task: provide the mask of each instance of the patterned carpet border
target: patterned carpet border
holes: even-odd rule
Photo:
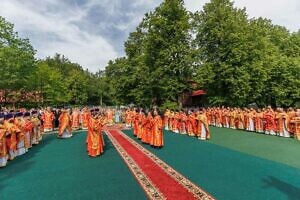
[[[140,184],[141,186],[144,190],[149,198],[150,199],[160,200],[164,200],[166,199],[163,195],[158,189],[143,172],[139,167],[134,161],[131,157],[124,149],[114,138],[109,132],[109,130],[105,131],[105,132],[110,140],[113,144],[122,158],[125,162],[128,167],[133,174],[134,176]]]
[[[194,195],[195,198],[203,200],[213,200],[214,198],[195,184],[186,178],[163,161],[152,153],[143,147],[138,143],[121,131],[119,130],[115,130],[117,131],[132,144],[137,147],[137,148],[143,152],[152,160],[159,166],[169,175],[174,179],[181,185]]]

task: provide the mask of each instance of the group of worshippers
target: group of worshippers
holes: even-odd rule
[[[168,109],[167,108],[164,114],[164,124],[165,130],[168,130],[173,132],[182,134],[194,137],[196,137],[201,140],[206,140],[210,139],[210,134],[209,125],[205,111],[206,110],[200,109],[196,111],[192,110],[187,111],[183,110],[179,111],[172,111]]]
[[[111,109],[107,109],[91,108],[93,109],[84,108],[81,110],[77,108],[71,109],[63,109],[59,118],[58,137],[61,138],[68,138],[72,137],[72,131],[82,129],[87,131],[86,144],[88,155],[92,157],[97,157],[104,153],[104,145],[105,147],[104,139],[102,134],[103,128],[106,124],[111,125],[113,124],[113,112]],[[46,128],[52,129],[51,124],[54,117],[50,108],[45,116],[45,121],[49,120],[49,127]]]
[[[160,115],[159,116],[159,111],[157,110],[150,111],[146,113],[146,111],[142,109],[137,109],[133,108],[125,111],[124,112],[127,127],[133,127],[133,135],[139,139],[140,139],[142,143],[151,145],[152,147],[157,148],[161,148],[164,146],[163,127],[163,121]]]
[[[5,111],[0,113],[0,167],[5,167],[9,161],[13,160],[18,156],[20,156],[28,152],[30,148],[34,145],[38,145],[42,138],[43,129],[41,125],[41,121],[38,116],[38,111],[34,110],[30,112],[23,112],[12,110],[8,111],[10,112]]]
[[[77,108],[69,109],[65,108],[59,109],[52,109],[48,107],[45,109],[32,109],[27,111],[26,109],[14,110],[8,110],[6,109],[0,112],[0,167],[5,167],[9,161],[13,160],[18,156],[25,154],[33,145],[37,145],[42,139],[43,134],[55,131],[55,121],[58,121],[57,126],[58,124],[57,137],[60,138],[69,138],[73,136],[72,131],[81,129],[89,131],[88,132],[86,140],[87,146],[87,151],[89,156],[94,157],[101,155],[104,150],[104,142],[102,134],[102,129],[105,124],[113,124],[113,111],[110,109],[103,109],[95,108],[91,109],[85,108],[81,109]]]
[[[207,120],[208,125],[219,127],[235,129],[243,130],[247,131],[254,132],[283,137],[293,137],[300,140],[300,109],[296,109],[290,108],[285,110],[282,108],[277,108],[273,109],[269,106],[261,109],[249,108],[236,108],[214,107],[203,109],[203,113],[205,113]]]

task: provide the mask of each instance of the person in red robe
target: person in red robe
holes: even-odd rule
[[[32,111],[32,116],[31,121],[33,125],[33,128],[31,140],[32,140],[32,144],[38,144],[42,139],[41,125],[41,122],[39,118],[38,119],[38,115],[37,111]]]
[[[53,130],[53,121],[55,118],[54,114],[51,112],[51,108],[50,107],[46,107],[48,108],[43,112],[42,117],[44,132],[54,131]]]
[[[298,140],[300,140],[300,109],[297,109],[295,112],[295,113],[294,117],[290,120],[290,123],[292,123],[294,128],[293,127],[294,133],[294,138]]]
[[[193,111],[189,111],[189,113],[187,121],[187,131],[189,136],[195,136],[196,126],[196,117],[194,112]]]
[[[158,111],[154,111],[153,113],[154,117],[152,121],[152,133],[151,142],[150,144],[154,147],[158,147],[160,148],[164,146],[163,129],[162,131],[163,125],[162,119],[158,113]]]
[[[32,147],[32,143],[33,127],[33,123],[31,121],[31,117],[29,112],[27,112],[24,114],[25,128],[25,147],[26,151]]]
[[[76,108],[75,108],[72,113],[71,116],[71,126],[72,130],[78,130],[80,127],[80,113],[78,109]]]
[[[59,118],[59,125],[58,134],[58,138],[68,138],[72,137],[72,133],[71,122],[70,115],[68,111],[69,110],[63,109],[61,114]]]
[[[139,131],[139,112],[138,110],[133,113],[135,114],[132,114],[130,118],[133,122],[133,127],[134,131],[133,132],[134,136],[137,136]]]
[[[82,129],[86,130],[87,128],[88,130],[88,121],[91,115],[90,111],[86,108],[83,108],[81,115],[81,125]]]
[[[20,156],[26,153],[27,152],[25,146],[26,141],[25,132],[25,123],[22,112],[21,114],[20,112],[16,113],[14,121],[14,125],[20,130],[17,134],[17,156]]]
[[[138,139],[142,139],[142,137],[144,133],[144,129],[143,122],[145,122],[146,118],[145,113],[142,109],[142,111],[140,111],[138,119],[138,132],[137,137]]]
[[[144,120],[143,127],[144,129],[142,138],[142,142],[148,144],[150,144],[151,143],[152,129],[153,116],[152,116],[151,112],[148,112],[147,116]]]
[[[255,126],[255,131],[259,133],[263,133],[264,132],[263,129],[263,112],[262,114],[261,109],[258,109],[256,113],[255,114],[254,118]]]
[[[207,117],[205,113],[201,110],[202,111],[198,111],[196,117],[197,122],[198,120],[197,126],[197,130],[198,128],[197,133],[198,133],[197,136],[200,140],[209,140],[210,138],[210,133]]]
[[[289,108],[287,112],[288,117],[287,119],[287,123],[289,134],[290,132],[293,136],[295,133],[295,123],[291,123],[291,120],[296,117],[296,112],[293,108]]]
[[[102,133],[103,126],[105,125],[105,118],[95,111],[94,111],[89,119],[88,124],[87,145],[87,149],[88,155],[92,157],[96,157],[104,153],[104,141]]]
[[[170,110],[168,109],[167,108],[164,114],[164,124],[165,130],[169,130],[169,121],[170,117],[169,119],[170,115]]]
[[[288,119],[288,115],[282,108],[278,108],[276,114],[275,112],[275,117],[277,129],[277,134],[282,137],[290,137],[290,134],[288,130],[288,124],[287,126]]]
[[[125,115],[126,128],[127,127],[132,127],[132,126],[134,123],[136,112],[133,108],[132,111],[129,109],[127,109]]]
[[[8,157],[8,151],[6,141],[6,134],[7,132],[3,124],[4,122],[4,113],[0,113],[0,168],[3,167],[5,167],[7,163]]]
[[[3,125],[7,132],[7,136],[6,141],[8,152],[8,158],[9,160],[13,160],[17,155],[17,134],[21,132],[20,131],[18,127],[14,125],[14,117],[12,113],[8,113],[10,114],[5,115],[4,120],[5,118]]]
[[[183,134],[187,134],[187,124],[188,118],[185,112],[183,111],[181,111],[180,114],[180,133]]]
[[[109,109],[106,111],[106,117],[108,125],[112,125],[113,123],[113,118],[114,114],[113,110]]]
[[[276,135],[276,131],[277,127],[276,129],[275,117],[275,113],[270,106],[269,106],[265,112],[264,114],[265,124],[266,122],[265,127],[265,134]]]

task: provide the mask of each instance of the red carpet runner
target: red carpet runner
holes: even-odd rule
[[[167,199],[169,200],[174,199],[178,200],[180,199],[184,200],[195,199],[214,199],[210,195],[177,172],[153,154],[144,148],[125,134],[118,130],[108,130],[106,133],[134,175],[150,199]]]

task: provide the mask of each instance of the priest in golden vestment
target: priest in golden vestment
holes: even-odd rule
[[[3,167],[5,167],[7,163],[8,157],[8,153],[6,141],[6,134],[7,132],[3,124],[4,120],[4,114],[2,113],[0,113],[0,168]]]
[[[13,160],[17,155],[17,134],[21,133],[17,126],[14,125],[13,120],[14,122],[13,114],[9,113],[10,114],[5,115],[4,119],[5,119],[3,124],[5,129],[6,129],[7,133],[6,141],[8,153],[8,158],[9,160]]]
[[[162,119],[156,110],[153,114],[154,116],[154,117],[152,121],[152,133],[151,142],[150,144],[155,147],[163,147],[164,145],[164,141],[162,127],[163,129],[163,123]]]
[[[55,118],[54,114],[51,112],[51,108],[49,107],[47,107],[47,108],[42,115],[42,117],[44,132],[54,131],[53,130],[53,121]]]
[[[58,136],[60,138],[68,138],[72,137],[72,133],[71,122],[70,115],[68,111],[69,110],[63,109],[61,114],[59,118]]]
[[[99,115],[94,111],[92,115],[89,119],[88,125],[87,144],[87,151],[89,156],[94,157],[101,155],[104,151],[104,141],[102,133],[103,126],[104,126],[106,122],[104,116],[101,116]]]
[[[206,140],[210,139],[210,133],[208,121],[208,120],[206,115],[207,114],[202,111],[198,111],[196,117],[197,122],[198,120],[197,127],[197,137],[202,140]]]
[[[71,117],[71,126],[72,130],[78,130],[80,127],[80,113],[78,109],[76,108],[75,108],[72,113],[70,117]]]

